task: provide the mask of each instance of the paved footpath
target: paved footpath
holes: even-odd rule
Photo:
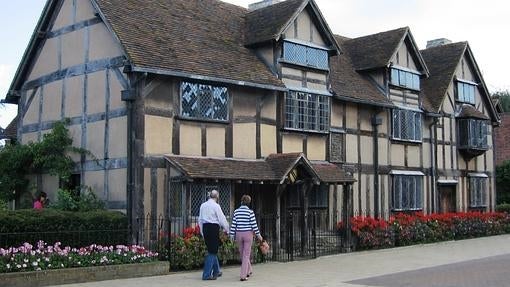
[[[284,287],[291,286],[302,287],[342,286],[346,287],[375,286],[422,286],[413,283],[418,274],[429,271],[438,280],[443,276],[449,277],[454,283],[446,285],[439,282],[437,286],[465,286],[454,279],[461,276],[465,282],[469,271],[483,265],[506,266],[507,270],[510,262],[510,235],[491,237],[414,246],[382,250],[359,252],[323,257],[317,259],[284,263],[271,263],[254,265],[254,274],[247,282],[239,282],[239,267],[224,268],[222,277],[215,281],[204,281],[200,280],[201,273],[197,271],[152,277],[63,285],[67,287],[97,287],[101,286],[122,287],[134,287],[151,286],[160,287],[177,286],[181,287],[208,286],[273,286]],[[505,278],[497,279],[502,282],[510,282],[510,274],[504,274]],[[423,286],[433,286],[432,282],[428,281]],[[441,265],[446,265],[439,268],[433,268]],[[501,277],[501,272],[496,274]]]

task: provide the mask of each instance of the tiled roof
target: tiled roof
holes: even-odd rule
[[[245,39],[245,44],[250,45],[264,42],[275,39],[280,36],[279,34],[288,22],[295,14],[301,6],[306,0],[288,0],[270,6],[249,12],[246,16]]]
[[[106,20],[118,37],[135,68],[168,71],[185,75],[197,75],[211,78],[231,81],[284,87],[283,83],[259,60],[253,52],[244,46],[244,26],[247,9],[215,0],[173,0],[169,1],[153,0],[95,0]]]
[[[341,168],[336,165],[326,162],[314,163],[307,160],[302,153],[289,153],[285,154],[273,154],[264,159],[257,160],[241,159],[197,157],[179,156],[169,155],[165,157],[171,164],[183,172],[185,176],[190,178],[240,180],[246,180],[276,182],[280,182],[287,176],[289,171],[296,166],[298,162],[303,161],[318,177],[320,181],[329,183],[338,182],[353,182],[354,180],[351,175],[347,175]]]
[[[344,43],[350,39],[336,35],[335,37],[344,53],[330,58],[331,68],[330,80],[333,90],[340,99],[349,100],[370,104],[388,106],[392,106],[391,101],[385,96],[383,92],[377,89],[374,83],[369,80],[364,76],[354,70],[351,60],[351,52],[344,48]]]
[[[344,41],[343,50],[347,50],[350,54],[351,60],[356,70],[366,70],[383,67],[387,66],[403,38],[410,28],[406,27],[397,29],[383,32],[362,37],[360,37]]]
[[[471,105],[467,104],[463,104],[461,108],[461,110],[458,116],[456,117],[461,118],[472,118],[486,120],[490,120],[490,118],[481,112]]]
[[[439,112],[449,86],[453,78],[456,69],[467,47],[467,42],[459,42],[430,48],[420,51],[429,69],[430,73],[429,78],[421,80],[421,85],[424,96],[422,99],[423,101],[423,108],[430,112]]]

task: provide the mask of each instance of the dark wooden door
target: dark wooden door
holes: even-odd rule
[[[441,213],[445,213],[456,212],[456,186],[454,185],[445,185],[439,187],[439,191],[440,201],[439,199],[440,207],[440,211]]]

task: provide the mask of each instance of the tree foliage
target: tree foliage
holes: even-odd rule
[[[8,145],[0,148],[0,199],[9,200],[16,199],[22,194],[27,191],[29,183],[26,176],[32,174],[38,174],[47,173],[57,177],[64,182],[68,181],[74,167],[74,163],[70,154],[91,154],[86,150],[72,146],[72,140],[67,127],[70,121],[66,120],[55,123],[51,131],[43,136],[42,141],[23,145],[21,144]]]
[[[497,194],[496,198],[497,200],[497,204],[510,203],[510,160],[504,162],[500,165],[496,167],[496,190]]]
[[[506,90],[502,91],[494,92],[492,96],[498,98],[501,104],[504,113],[505,112],[510,112],[510,92],[509,90]]]

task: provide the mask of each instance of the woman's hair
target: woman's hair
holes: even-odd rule
[[[241,199],[241,204],[245,205],[249,205],[251,202],[251,197],[248,195],[243,195]]]
[[[44,192],[40,192],[38,196],[37,195],[37,200],[41,200],[43,197],[46,198],[47,198],[47,194]]]

